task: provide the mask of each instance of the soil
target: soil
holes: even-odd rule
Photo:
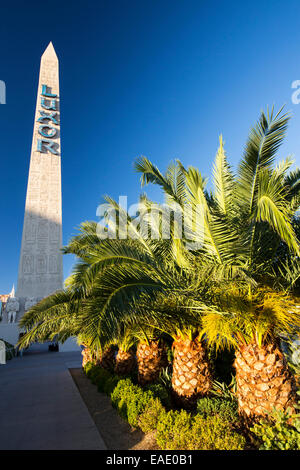
[[[112,407],[110,398],[102,393],[98,392],[97,388],[85,375],[81,368],[71,368],[69,371],[90,414],[94,422],[108,449],[109,450],[159,450],[156,442],[154,433],[145,434],[139,429],[131,428],[128,423],[119,416],[116,410]]]

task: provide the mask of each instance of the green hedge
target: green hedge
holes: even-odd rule
[[[151,384],[146,387],[146,390],[150,390],[153,394],[156,399],[157,397],[166,408],[170,408],[171,406],[171,401],[169,393],[167,389],[161,384]]]
[[[157,444],[164,450],[240,450],[244,449],[246,442],[245,438],[240,434],[233,430],[230,422],[217,415],[213,415],[206,418],[198,414],[194,415],[184,410],[179,411],[170,411],[161,416],[157,428]]]
[[[88,363],[84,369],[86,374],[97,387],[100,392],[104,392],[111,397],[112,404],[118,412],[131,426],[140,428],[144,432],[156,431],[156,440],[162,450],[194,450],[199,449],[208,450],[221,449],[219,450],[243,449],[246,443],[244,437],[233,429],[233,425],[237,420],[236,404],[216,398],[204,398],[198,401],[198,412],[194,415],[186,411],[167,410],[171,403],[167,390],[160,384],[150,385],[143,390],[140,386],[136,385],[128,378],[124,379],[116,376],[98,366]]]
[[[92,382],[92,383],[98,387],[98,391],[105,393],[110,396],[111,394],[118,383],[121,379],[121,378],[112,374],[108,370],[104,369],[97,365],[96,365],[89,362],[85,365],[84,370],[87,376]]]
[[[131,426],[135,427],[139,427],[139,419],[140,417],[147,407],[150,400],[154,398],[154,394],[149,390],[145,391],[139,386],[132,383],[130,379],[124,379],[119,381],[117,385],[113,391],[111,395],[112,405],[117,409],[121,416],[125,418]]]
[[[158,424],[164,415],[167,414],[166,410],[162,404],[159,398],[151,398],[148,403],[147,406],[143,412],[139,417],[139,426],[144,433],[146,433],[157,430]]]

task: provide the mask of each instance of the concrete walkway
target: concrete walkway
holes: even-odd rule
[[[22,358],[18,357],[0,366],[0,450],[15,450],[33,449],[54,450],[102,450],[106,447],[88,411],[67,368],[81,367],[81,352],[51,352],[34,349],[24,354]]]

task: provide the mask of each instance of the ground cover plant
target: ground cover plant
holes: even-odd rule
[[[274,409],[270,414],[267,419],[265,418],[251,428],[252,433],[257,439],[257,444],[261,450],[300,450],[300,414],[291,414],[283,411]]]

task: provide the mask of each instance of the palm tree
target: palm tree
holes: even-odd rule
[[[299,206],[300,170],[287,174],[292,162],[288,159],[274,166],[276,152],[284,137],[289,117],[280,112],[275,115],[273,109],[269,114],[262,113],[257,126],[251,131],[236,178],[228,164],[221,137],[213,172],[215,192],[209,194],[205,189],[205,182],[198,170],[191,167],[186,169],[177,161],[177,169],[180,194],[173,195],[174,189],[168,180],[169,171],[164,177],[155,166],[144,157],[137,161],[136,168],[142,175],[142,184],[151,182],[161,186],[168,198],[172,198],[181,208],[186,201],[196,210],[201,206],[203,218],[199,226],[187,218],[188,229],[184,243],[197,242],[201,245],[194,253],[202,261],[204,270],[214,262],[218,280],[225,275],[223,286],[219,293],[219,307],[214,311],[202,315],[203,331],[211,344],[233,343],[237,349],[236,367],[238,383],[239,410],[247,416],[265,414],[273,403],[285,409],[295,401],[294,382],[285,362],[278,341],[278,335],[283,331],[293,331],[300,326],[299,316],[291,303],[285,303],[283,295],[279,298],[274,294],[264,299],[262,304],[254,302],[257,286],[265,287],[274,284],[271,267],[278,261],[276,257],[281,244],[297,259],[300,254],[299,243],[292,223]],[[246,312],[236,311],[231,304],[226,310],[220,299],[224,299],[224,288],[229,291],[233,301],[243,297],[246,290],[251,309]],[[227,286],[228,277],[232,280],[244,274],[245,288],[236,288],[240,294],[235,296]],[[260,399],[260,406],[253,402],[253,396]],[[266,363],[269,376],[263,377]],[[274,305],[270,305],[270,298],[274,301]]]
[[[300,313],[294,301],[286,294],[265,289],[257,290],[250,300],[246,294],[240,291],[230,292],[219,297],[220,307],[219,312],[209,312],[203,315],[202,320],[203,327],[202,332],[208,340],[209,344],[214,345],[218,348],[223,348],[227,345],[233,346],[236,350],[235,362],[237,385],[237,393],[240,414],[249,420],[271,412],[273,407],[293,411],[296,400],[296,393],[295,380],[288,367],[280,346],[279,338],[281,334],[293,333],[299,328],[300,320]]]
[[[134,368],[135,364],[135,353],[134,348],[136,341],[131,329],[125,326],[121,323],[115,331],[115,340],[118,345],[118,351],[115,362],[115,366],[114,370],[117,375],[130,375]]]
[[[135,330],[135,336],[138,340],[136,355],[138,370],[138,381],[140,385],[145,385],[157,382],[159,378],[161,371],[166,367],[168,362],[165,341],[156,329],[147,325],[140,324]]]

